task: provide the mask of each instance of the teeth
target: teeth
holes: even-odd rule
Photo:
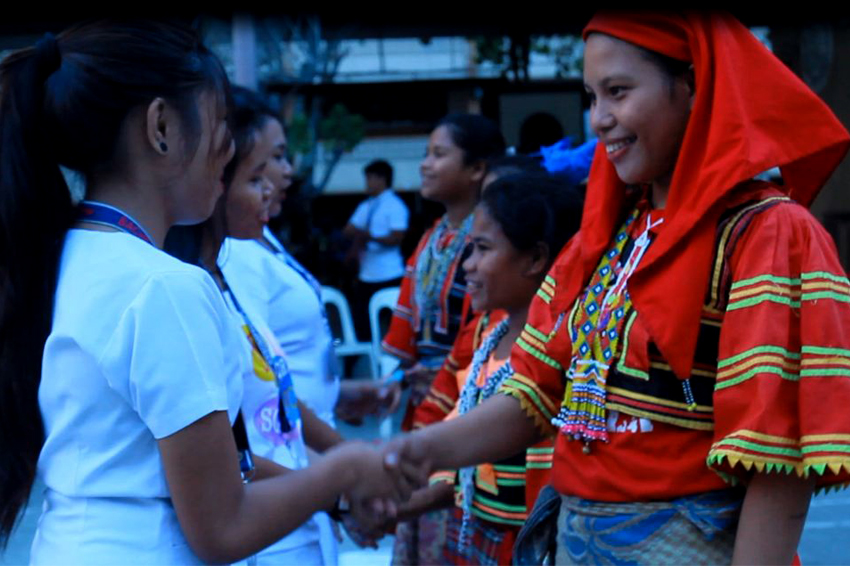
[[[629,139],[609,144],[606,144],[606,150],[609,154],[614,152],[630,144],[634,141],[634,138],[629,138]]]

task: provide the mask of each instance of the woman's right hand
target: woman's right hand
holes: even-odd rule
[[[336,460],[341,471],[347,469],[353,473],[352,483],[346,493],[351,501],[381,501],[390,507],[392,512],[399,503],[407,501],[414,490],[422,486],[424,476],[417,469],[422,466],[415,457],[407,457],[402,467],[399,457],[387,458],[381,445],[356,441],[341,444],[328,453],[328,457]]]

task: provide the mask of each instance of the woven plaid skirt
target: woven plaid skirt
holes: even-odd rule
[[[469,531],[467,544],[462,550],[460,544],[460,535],[463,513],[461,508],[455,506],[447,523],[446,540],[443,555],[443,565],[483,566],[510,565],[513,547],[520,527],[494,523],[472,516],[468,526]]]

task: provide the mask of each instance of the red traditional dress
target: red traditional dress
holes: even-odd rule
[[[382,347],[388,352],[410,362],[418,362],[427,367],[439,369],[447,364],[449,368],[468,364],[472,356],[471,337],[464,338],[462,330],[471,317],[462,262],[465,256],[472,219],[472,214],[456,229],[451,229],[445,216],[423,235],[414,253],[408,261],[402,282],[398,301],[392,317],[390,328],[383,340]],[[434,564],[440,562],[446,535],[447,511],[438,511],[425,514],[416,520],[398,523],[392,564]],[[459,360],[445,360],[456,339],[467,346]],[[410,430],[413,425],[415,407],[409,403],[402,426],[402,430]]]
[[[818,488],[850,482],[850,291],[831,239],[805,208],[846,153],[849,136],[827,107],[732,17],[725,14],[638,14],[597,14],[584,33],[604,33],[693,64],[697,92],[676,165],[665,210],[653,210],[640,190],[624,188],[600,144],[591,172],[582,229],[560,255],[530,310],[528,324],[510,356],[516,373],[503,386],[547,434],[557,433],[552,484],[562,495],[558,558],[576,563],[729,561],[734,538],[733,526],[742,494],[720,488],[747,481],[754,471],[778,474],[816,475]],[[785,186],[750,181],[756,175],[776,165],[781,168]]]
[[[516,536],[523,524],[540,490],[549,481],[553,444],[546,441],[501,462],[476,466],[473,476],[474,486],[471,514],[464,534],[463,529],[463,490],[458,480],[456,471],[441,471],[432,475],[432,482],[447,482],[455,485],[457,493],[457,504],[453,509],[446,533],[446,542],[441,563],[457,565],[509,565]],[[427,397],[414,413],[414,427],[423,427],[458,415],[461,394],[472,370],[471,366],[456,370],[447,365],[438,374]],[[478,315],[470,324],[472,341],[457,341],[448,359],[468,358],[467,351],[471,347],[473,351],[486,346],[486,341],[508,317],[502,310]],[[506,363],[508,359],[498,359],[492,351],[483,362],[477,374],[476,384],[479,388]]]

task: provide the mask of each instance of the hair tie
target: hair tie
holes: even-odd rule
[[[55,71],[61,66],[61,54],[57,40],[53,34],[48,32],[36,43],[34,54],[36,64],[42,72],[42,76],[47,77]]]

